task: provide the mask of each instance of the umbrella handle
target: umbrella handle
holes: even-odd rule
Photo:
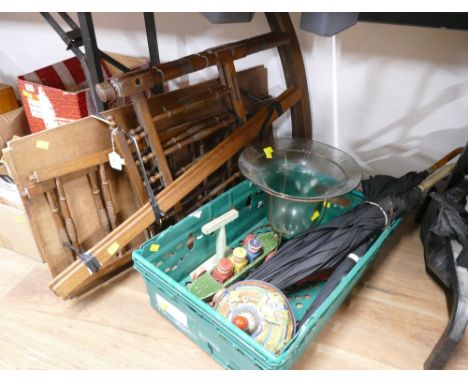
[[[438,182],[450,174],[450,173],[453,169],[455,167],[456,163],[452,163],[440,168],[430,176],[427,178],[417,186],[421,192],[425,192],[428,190]]]
[[[458,147],[447,154],[436,162],[428,169],[431,174],[443,166],[451,160],[463,152],[464,148],[465,147]]]

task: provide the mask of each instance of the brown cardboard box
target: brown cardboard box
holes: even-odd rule
[[[25,211],[5,204],[0,204],[0,246],[33,259],[43,262],[41,254],[36,242],[27,216]]]
[[[0,114],[0,159],[2,156],[1,150],[7,146],[7,142],[13,138],[13,136],[22,136],[26,135],[30,133],[25,113],[23,107],[21,107],[5,113]]]
[[[12,87],[8,85],[0,83],[0,114],[5,113],[17,108],[19,106],[17,101]]]
[[[15,185],[4,182],[0,180],[0,246],[20,254],[39,261],[44,262],[42,255],[36,243],[28,217],[24,209],[19,195]],[[7,175],[6,167],[0,165],[0,174]]]

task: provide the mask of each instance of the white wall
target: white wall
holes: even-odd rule
[[[312,107],[314,138],[339,147],[353,155],[369,173],[399,174],[412,169],[421,169],[455,146],[464,145],[468,137],[468,32],[447,30],[360,23],[333,38],[320,37],[298,29],[299,14],[291,14],[298,34],[305,61]],[[14,84],[16,76],[71,56],[57,36],[39,15],[30,13],[16,14],[0,13],[0,82]],[[268,28],[264,15],[257,13],[250,24],[212,25],[199,14],[181,13],[161,13],[156,15],[161,61],[167,61],[213,46],[267,32]],[[111,14],[94,14],[99,46],[104,50],[139,56],[147,56],[147,50],[142,13]],[[254,55],[238,62],[236,67],[243,68],[262,63],[269,68],[269,82],[273,94],[279,93],[284,86],[279,59],[274,51]],[[215,76],[215,69],[190,75],[190,83]],[[284,121],[281,129],[282,135],[287,133]]]

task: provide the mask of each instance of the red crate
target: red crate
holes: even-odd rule
[[[90,105],[92,101],[84,73],[79,60],[75,57],[63,61],[34,71],[30,73],[19,76],[17,82],[31,131],[36,132],[46,129],[53,128],[84,117],[88,115],[92,109]],[[104,75],[107,80],[112,75],[103,61],[102,66]],[[117,102],[109,107],[117,106]]]

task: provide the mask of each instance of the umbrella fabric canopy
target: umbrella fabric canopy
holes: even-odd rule
[[[377,176],[363,182],[363,190],[366,197],[366,201],[348,212],[310,231],[287,242],[273,258],[263,264],[248,277],[251,279],[262,280],[270,283],[280,289],[287,289],[305,277],[324,270],[334,268],[349,254],[363,243],[368,241],[378,232],[407,209],[417,203],[421,198],[421,192],[414,187],[428,176],[427,170],[419,173],[411,172],[397,179],[389,176]]]
[[[430,274],[437,277],[445,286],[450,308],[450,316],[446,327],[424,364],[425,369],[442,369],[463,337],[468,323],[468,195],[468,179],[461,179],[456,185],[441,193],[430,193],[431,200],[421,223],[421,240],[423,244],[426,267]]]
[[[426,264],[439,279],[449,288],[451,284],[451,276],[449,270],[447,255],[445,238],[457,240],[464,248],[468,248],[468,213],[467,209],[468,179],[462,179],[459,183],[442,194],[434,193],[429,194],[432,200],[425,216],[421,224],[421,240],[425,249],[425,256]],[[466,250],[457,259],[458,265],[468,268],[468,255]]]

